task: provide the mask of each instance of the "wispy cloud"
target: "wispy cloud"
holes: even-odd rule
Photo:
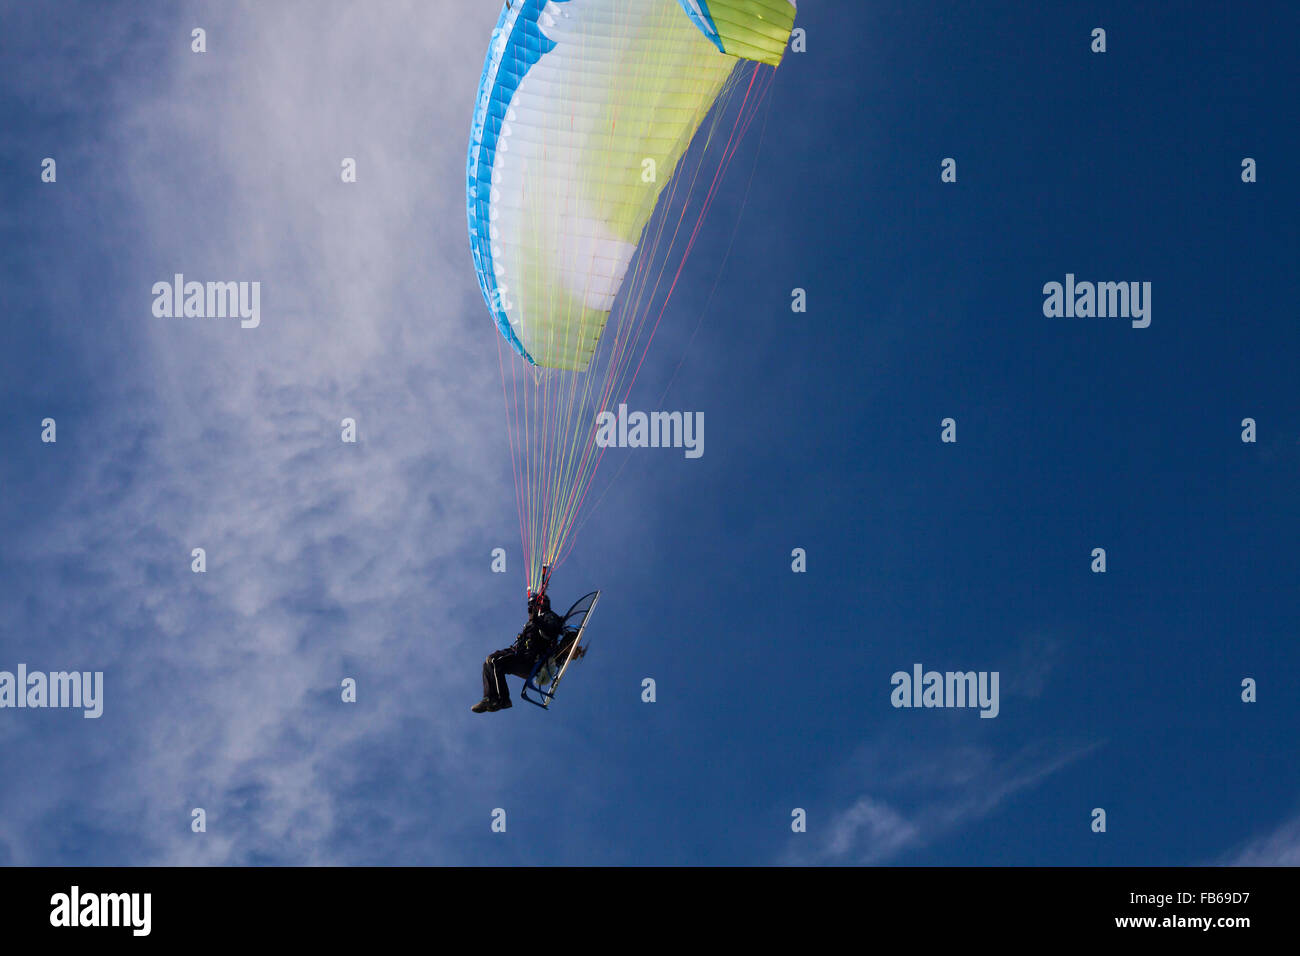
[[[463,163],[481,43],[447,43],[447,23],[470,16],[459,4],[415,2],[362,8],[353,4],[278,3],[205,10],[197,22],[148,20],[113,33],[116,63],[150,63],[147,75],[123,71],[99,125],[109,141],[77,189],[104,197],[81,229],[116,229],[115,284],[100,291],[107,314],[85,325],[79,344],[117,401],[61,423],[59,451],[71,472],[61,504],[24,539],[8,541],[24,568],[5,627],[18,638],[5,648],[36,665],[106,670],[106,716],[70,730],[50,720],[6,741],[3,776],[26,784],[0,792],[0,856],[5,862],[198,863],[371,861],[365,831],[383,834],[389,862],[428,862],[455,851],[429,838],[423,824],[430,803],[485,788],[504,771],[490,754],[476,759],[474,776],[460,772],[469,745],[457,730],[464,694],[447,694],[447,672],[474,662],[455,621],[478,621],[503,587],[487,575],[489,542],[483,533],[513,519],[495,354],[465,246]],[[153,318],[150,285],[177,272],[199,279],[261,281],[262,327],[243,331],[236,322]],[[357,706],[337,703],[344,675],[362,682]],[[495,11],[485,9],[463,33],[485,40]],[[210,832],[198,838],[189,829],[191,807],[206,808]],[[358,419],[360,444],[339,442],[340,419]],[[190,27],[207,29],[209,53],[189,52]],[[343,157],[359,160],[359,184],[339,182]],[[207,574],[188,571],[193,547],[208,551]],[[102,61],[104,38],[94,33],[83,45]]]
[[[1248,842],[1219,861],[1222,864],[1240,866],[1300,866],[1300,814],[1285,821],[1273,831]]]
[[[813,835],[811,849],[800,839],[793,843],[783,862],[802,864],[876,864],[890,861],[909,851],[919,849],[994,813],[1009,800],[1092,751],[1095,744],[1046,755],[1040,748],[1028,748],[1002,760],[984,748],[969,746],[940,747],[906,754],[896,742],[881,742],[857,755],[852,762],[855,775],[865,774],[873,783],[870,791],[859,794],[848,808],[834,812],[823,836]]]
[[[839,813],[832,821],[829,836],[819,852],[823,860],[829,862],[875,862],[888,857],[915,843],[922,838],[922,831],[912,822],[887,805],[868,796],[864,796],[848,809]]]

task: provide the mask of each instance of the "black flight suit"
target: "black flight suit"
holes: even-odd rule
[[[546,610],[528,621],[515,642],[511,647],[494,652],[487,657],[483,669],[484,698],[498,703],[510,700],[506,676],[511,675],[527,679],[540,656],[552,651],[563,629],[562,619],[552,611]]]

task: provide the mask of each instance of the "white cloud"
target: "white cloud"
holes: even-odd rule
[[[872,781],[872,791],[858,795],[849,807],[833,813],[823,837],[810,828],[811,849],[798,837],[784,858],[787,863],[868,865],[887,862],[906,852],[919,849],[991,814],[1016,795],[1095,749],[1095,744],[1047,756],[1036,748],[1027,748],[1007,758],[998,758],[986,749],[973,746],[951,746],[920,750],[913,742],[904,747],[897,741],[883,741],[858,753],[850,763],[854,773]]]
[[[1296,816],[1284,822],[1273,831],[1250,841],[1220,862],[1228,865],[1245,866],[1300,866],[1300,816]]]
[[[59,427],[72,476],[65,502],[27,543],[32,602],[23,621],[49,632],[49,664],[108,670],[106,716],[56,740],[26,742],[30,787],[0,795],[0,853],[14,863],[77,862],[79,849],[54,831],[71,818],[128,863],[348,862],[369,849],[330,838],[353,821],[359,791],[382,772],[355,757],[398,748],[366,813],[389,836],[418,830],[431,795],[452,788],[467,745],[455,728],[471,700],[445,694],[448,671],[474,671],[483,648],[467,645],[457,622],[485,620],[481,607],[499,603],[502,586],[487,575],[489,543],[483,534],[515,520],[493,334],[472,273],[465,228],[463,168],[473,94],[495,9],[426,1],[403,4],[253,3],[204,11],[209,53],[188,52],[188,22],[152,22],[114,34],[122,64],[168,49],[165,59],[123,72],[97,174],[125,200],[85,230],[115,229],[120,257],[101,303],[87,303],[83,349],[122,401]],[[262,325],[151,317],[150,285],[176,272],[198,279],[262,281]],[[345,709],[337,700],[342,676],[361,679],[361,704]],[[200,839],[187,829],[191,806],[207,808],[210,832]],[[339,420],[350,414],[361,424],[359,446],[339,442]],[[470,791],[506,771],[484,755]],[[341,184],[339,162],[348,155],[359,161],[360,183]],[[189,551],[199,545],[208,552],[208,574],[189,573]],[[113,345],[117,325],[138,336],[139,352]],[[420,736],[418,762],[407,759],[413,727]]]
[[[874,862],[886,858],[916,842],[922,835],[916,826],[885,804],[866,796],[860,798],[850,808],[840,813],[832,820],[829,836],[822,849],[822,854],[829,860],[842,861],[847,858],[856,857],[857,862]]]

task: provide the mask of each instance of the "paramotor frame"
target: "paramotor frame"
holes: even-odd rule
[[[587,648],[581,645],[587,624],[601,592],[597,590],[580,597],[563,616],[563,629],[555,651],[539,660],[525,682],[520,694],[523,699],[544,709],[548,709],[563,676],[572,661],[585,655]],[[538,694],[537,700],[528,695],[529,689]]]

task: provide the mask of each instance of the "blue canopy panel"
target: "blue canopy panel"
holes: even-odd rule
[[[795,0],[540,0],[509,0],[493,32],[476,98],[467,161],[467,213],[471,250],[484,299],[503,338],[530,365],[585,370],[659,191],[715,98],[736,58],[779,65],[794,22]],[[616,176],[640,155],[655,155],[666,174],[653,191]],[[558,89],[571,98],[579,123],[556,127],[535,106]],[[529,184],[522,194],[518,172],[507,181],[494,181],[514,144]],[[617,36],[619,28],[627,31],[620,44],[590,44],[593,37]],[[568,37],[565,49],[557,53],[556,30]],[[520,222],[525,220],[534,234],[521,241]],[[613,109],[620,120],[616,126],[600,111]],[[520,220],[520,197],[529,208]],[[531,106],[514,115],[520,101]],[[548,283],[539,290],[537,275]],[[630,67],[619,73],[622,58]]]
[[[539,16],[548,0],[516,0],[505,5],[494,29],[476,99],[467,162],[467,208],[471,249],[485,301],[502,335],[514,350],[531,364],[536,364],[516,335],[510,324],[496,282],[492,259],[489,213],[491,178],[497,142],[509,103],[528,69],[556,45],[543,34],[538,24]]]
[[[680,4],[690,18],[707,38],[716,46],[719,51],[726,52],[716,26],[709,11],[707,0],[679,0]]]

